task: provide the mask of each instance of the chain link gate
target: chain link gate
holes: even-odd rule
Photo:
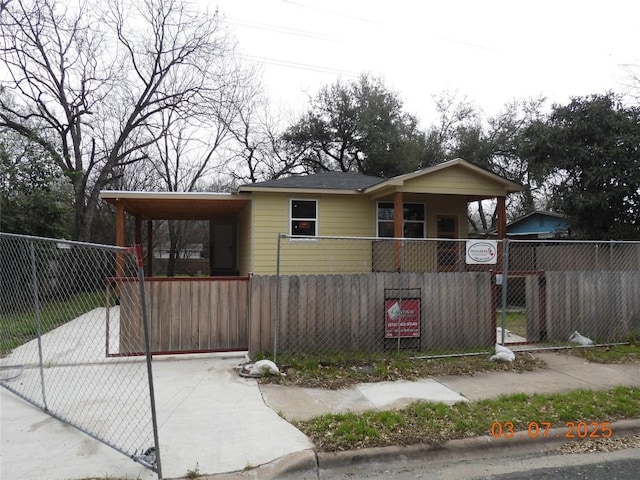
[[[572,333],[577,332],[600,344],[625,342],[640,331],[640,243],[627,241],[517,240],[509,240],[505,242],[508,262],[505,293],[499,311],[505,322],[505,343],[541,343],[547,345],[567,344]]]
[[[351,353],[405,352],[409,354],[452,355],[490,351],[495,343],[520,344],[521,348],[530,348],[567,346],[572,333],[576,331],[600,344],[625,342],[640,331],[640,243],[533,240],[405,239],[351,237],[300,237],[279,235],[273,337],[271,344],[276,355],[329,355]],[[483,261],[470,261],[468,250],[473,243],[478,247]],[[274,294],[264,287],[262,310],[267,311]]]
[[[136,251],[124,248],[0,233],[0,385],[47,413],[120,452],[157,473],[158,479],[162,477],[148,339],[143,272]],[[141,306],[137,316],[145,334],[136,338],[139,344],[126,347],[147,355],[135,357],[122,357],[107,350],[117,348],[120,333],[119,312],[121,299],[125,304]],[[135,278],[136,288],[119,288],[126,282],[129,286]]]

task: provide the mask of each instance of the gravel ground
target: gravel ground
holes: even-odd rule
[[[606,452],[630,448],[640,448],[640,433],[639,435],[629,436],[624,436],[613,438],[603,438],[591,440],[585,440],[569,442],[564,444],[560,447],[560,452],[568,454],[602,452]]]

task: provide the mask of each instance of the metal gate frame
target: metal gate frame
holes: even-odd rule
[[[162,477],[148,322],[145,299],[146,293],[140,247],[126,248],[38,237],[0,233],[0,295],[0,306],[0,385],[49,415],[123,454]],[[106,333],[93,327],[113,299],[105,293],[107,278],[115,274],[138,277],[139,316],[144,334],[141,349],[145,354],[144,361],[104,358],[104,352],[95,340]],[[91,400],[101,400],[100,410],[93,409]],[[96,306],[100,298],[104,299],[104,307]]]

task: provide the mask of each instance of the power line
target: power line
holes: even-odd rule
[[[326,41],[338,42],[342,40],[337,37],[315,32],[313,32],[306,30],[295,29],[271,24],[267,24],[227,17],[227,21],[232,24],[262,30],[271,31],[284,34]]]
[[[380,25],[380,23],[365,18],[346,14],[305,4],[292,0],[281,0],[282,2],[298,6],[299,7],[320,11],[334,15],[343,17],[375,25]],[[498,51],[494,48],[483,45],[447,37],[441,37],[433,36],[433,38],[442,40],[447,42],[454,43],[475,48],[492,51]]]
[[[341,69],[297,62],[250,55],[240,55],[243,57],[252,60],[268,64],[285,67],[322,73],[337,74],[356,78],[361,74],[358,72],[350,71]]]
[[[350,15],[330,10],[301,3],[291,0],[281,0],[282,2],[298,6],[299,7],[306,8],[331,14],[332,15],[339,16],[350,19],[372,24],[375,25],[379,25],[379,23],[377,22],[360,17]]]

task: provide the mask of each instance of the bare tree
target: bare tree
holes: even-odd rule
[[[225,147],[227,160],[225,166],[226,173],[235,185],[275,179],[294,173],[302,173],[306,171],[303,162],[304,150],[295,148],[283,139],[283,131],[287,126],[281,116],[274,116],[269,106],[269,102],[262,92],[260,85],[254,84],[252,88],[247,88],[244,92],[244,96],[238,99],[234,106],[236,112],[229,118],[233,121],[227,125],[233,141]]]
[[[242,110],[242,99],[250,88],[254,72],[235,66],[219,73],[218,88],[209,90],[188,112],[173,109],[164,111],[160,117],[161,129],[165,133],[162,138],[147,149],[149,177],[156,179],[155,187],[166,191],[185,192],[203,190],[206,183],[220,179],[222,166],[220,147],[233,137],[229,134],[229,126],[234,123],[234,119]],[[173,275],[176,261],[193,237],[197,237],[196,230],[202,230],[202,222],[172,221],[168,221],[169,253],[168,275]]]
[[[190,10],[181,0],[107,0],[103,2],[80,0],[77,8],[51,0],[14,0],[7,3],[0,19],[0,60],[8,72],[2,84],[14,96],[14,105],[0,101],[0,127],[6,127],[41,145],[73,185],[75,214],[73,237],[82,240],[89,239],[99,193],[126,171],[125,167],[149,158],[149,147],[167,135],[167,124],[161,120],[168,110],[182,118],[193,116],[200,106],[229,90],[224,83],[235,78],[227,74],[231,44],[219,24],[217,14],[209,15]]]
[[[7,7],[11,0],[0,0],[0,16],[2,13]]]

